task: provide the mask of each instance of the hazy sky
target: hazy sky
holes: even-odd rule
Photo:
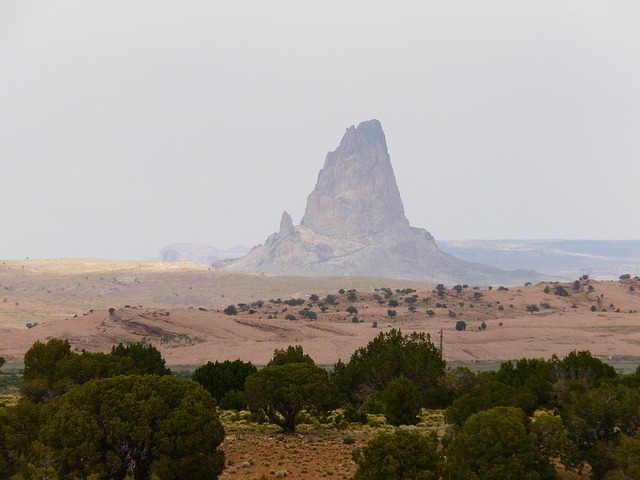
[[[382,123],[406,213],[412,225],[428,229],[437,239],[640,239],[640,1],[613,1],[351,1],[56,1],[0,0],[0,258],[82,257],[139,258],[155,256],[163,245],[178,242],[209,244],[223,248],[238,244],[256,245],[277,229],[283,209],[298,223],[328,151],[335,149],[348,126],[376,117]]]

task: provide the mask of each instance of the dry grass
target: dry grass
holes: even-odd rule
[[[322,478],[351,479],[358,467],[352,458],[352,453],[355,448],[363,447],[370,440],[382,431],[392,431],[396,428],[386,425],[382,418],[380,426],[352,424],[345,429],[339,430],[329,425],[300,425],[297,433],[290,435],[284,435],[273,425],[260,425],[243,421],[231,422],[232,412],[225,412],[222,416],[227,437],[221,446],[226,456],[227,466],[219,479],[224,480],[252,480],[286,478],[293,480],[312,480]],[[423,410],[420,423],[416,426],[402,427],[417,430],[424,433],[436,431],[441,438],[445,429],[443,410]],[[563,480],[579,480],[587,478],[567,471],[558,463],[557,468]]]
[[[371,423],[378,426],[351,424],[346,428],[338,430],[333,425],[307,424],[300,425],[296,434],[284,435],[273,425],[260,425],[243,421],[232,422],[233,414],[226,412],[222,415],[227,436],[221,447],[226,454],[227,466],[220,479],[237,480],[260,479],[263,475],[269,479],[286,477],[294,480],[326,478],[347,479],[352,477],[358,467],[352,458],[352,453],[355,448],[362,447],[377,434],[383,431],[390,431],[395,428],[384,424],[384,419]],[[422,420],[417,426],[405,427],[423,432],[437,431],[441,436],[445,429],[443,411],[423,411]]]

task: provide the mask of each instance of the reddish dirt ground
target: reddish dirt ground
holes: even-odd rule
[[[265,301],[261,306],[239,308],[238,315],[225,315],[220,307],[175,306],[157,307],[136,306],[141,299],[132,294],[130,306],[112,304],[115,310],[112,316],[104,307],[72,313],[78,304],[90,301],[90,293],[84,293],[68,307],[69,293],[44,300],[35,294],[44,288],[37,282],[55,283],[55,278],[61,278],[60,284],[70,283],[61,273],[43,278],[36,276],[11,281],[18,286],[3,293],[21,298],[19,302],[0,302],[0,354],[9,361],[20,362],[25,352],[35,341],[67,337],[75,350],[106,351],[119,342],[144,341],[152,343],[160,349],[169,365],[199,365],[208,361],[239,358],[259,365],[267,363],[275,349],[297,343],[320,364],[331,365],[339,359],[347,360],[353,352],[381,332],[396,328],[404,332],[425,331],[437,345],[442,331],[444,357],[448,361],[481,362],[527,357],[548,358],[554,354],[562,356],[573,350],[588,350],[596,356],[617,361],[640,356],[640,281],[636,278],[620,281],[583,281],[574,287],[573,282],[490,289],[465,288],[458,292],[449,287],[442,298],[433,293],[433,287],[412,285],[407,294],[394,291],[386,299],[381,287],[367,286],[355,288],[355,300],[349,301],[349,293],[339,294],[342,283],[339,278],[323,292],[300,282],[296,296],[282,298],[303,298],[303,305],[293,306],[269,301],[271,289],[257,289],[245,301],[250,304],[260,297]],[[145,298],[159,296],[163,283],[159,280],[142,279],[137,282],[153,283]],[[316,313],[317,320],[304,319],[299,312],[305,307]],[[39,324],[29,329],[15,321],[17,315],[21,319]],[[327,290],[335,296],[336,303],[332,305],[324,301]],[[554,295],[557,285],[563,285],[569,296]],[[466,322],[466,331],[455,331],[456,321]],[[233,275],[238,283],[252,276]],[[319,292],[320,301],[310,301],[310,295]],[[61,318],[51,313],[65,310],[69,313]],[[540,309],[533,313],[526,312],[530,304]],[[125,284],[122,276],[108,282]],[[0,275],[0,285],[11,285],[7,280]],[[357,309],[356,315],[346,311],[351,305]],[[394,318],[388,317],[388,309],[397,312]],[[389,301],[398,301],[398,307],[389,307]],[[132,289],[137,285],[135,275],[131,281]],[[296,320],[286,320],[286,315],[294,315]],[[100,282],[90,277],[85,283]],[[175,285],[168,283],[163,288],[172,289]],[[221,292],[223,299],[232,296]],[[483,321],[487,328],[479,331]],[[105,301],[96,296],[97,304]],[[81,282],[78,291],[87,286]],[[326,312],[319,310],[324,302]]]
[[[224,480],[253,480],[285,478],[293,480],[313,480],[323,478],[348,479],[352,478],[358,466],[351,456],[355,448],[362,447],[377,434],[385,430],[390,431],[395,428],[385,425],[373,427],[369,426],[356,426],[341,430],[325,426],[301,425],[297,433],[290,435],[282,435],[275,426],[228,422],[228,413],[225,422],[226,437],[221,447],[226,457],[226,467],[220,478]],[[441,437],[444,428],[442,411],[425,412],[424,421],[414,427],[398,427],[413,429],[426,433],[435,429]],[[562,480],[579,480],[589,478],[565,470],[559,463],[557,469]]]

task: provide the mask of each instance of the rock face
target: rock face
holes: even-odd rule
[[[361,124],[356,128],[352,126],[348,128],[338,148],[327,155],[324,167],[319,173],[316,187],[308,198],[306,210],[300,224],[321,235],[351,236],[375,235],[380,232],[407,228],[409,223],[405,216],[403,206],[391,164],[384,133],[380,124],[376,119]]]
[[[542,280],[542,276],[532,271],[508,271],[460,260],[441,251],[430,233],[423,229],[411,227],[406,217],[389,157],[385,136],[379,121],[371,120],[348,128],[338,148],[328,154],[314,189],[308,198],[305,214],[299,226],[295,226],[289,214],[284,211],[278,232],[268,237],[264,245],[256,246],[244,257],[225,266],[226,270],[312,276],[321,275],[341,276],[354,275],[404,279],[448,284],[465,283],[476,285],[502,284],[511,285]]]

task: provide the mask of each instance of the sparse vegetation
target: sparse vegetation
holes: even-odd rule
[[[292,299],[284,300],[283,303],[290,306],[299,306],[304,304],[305,303],[304,299],[300,298],[294,298]]]
[[[554,294],[558,296],[565,297],[569,296],[569,294],[565,287],[561,285],[557,285],[554,291]]]
[[[220,413],[228,435],[222,446],[230,460],[220,478],[235,479],[264,478],[353,478],[357,467],[349,461],[350,446],[361,449],[380,432],[415,431],[423,435],[436,429],[435,443],[441,456],[439,466],[444,468],[455,455],[451,447],[474,415],[501,406],[522,411],[532,421],[524,427],[528,436],[535,435],[535,447],[547,458],[552,458],[565,479],[633,477],[637,430],[637,373],[625,376],[605,368],[582,352],[555,359],[524,359],[504,363],[489,371],[474,371],[487,366],[480,362],[469,363],[474,369],[463,373],[454,367],[431,378],[428,395],[421,377],[388,365],[420,363],[412,345],[397,351],[375,350],[381,362],[373,367],[374,371],[392,372],[389,382],[377,376],[356,381],[365,368],[361,363],[343,375],[329,374],[329,381],[340,385],[340,394],[334,393],[333,398],[349,402],[333,412],[301,410],[296,417],[296,436],[277,434],[277,425],[267,422],[263,409],[242,410],[247,402],[242,389],[230,389],[217,403],[217,409],[235,409]],[[259,304],[247,295],[245,303],[234,303],[238,314],[226,318],[221,307],[241,299],[226,292],[221,304],[199,300],[193,306],[194,317],[206,324],[237,325],[271,333],[281,329],[324,329],[332,322],[357,334],[387,334],[393,325],[444,331],[444,352],[454,356],[455,321],[447,317],[449,308],[470,327],[466,333],[456,335],[465,339],[464,348],[476,354],[474,338],[511,333],[528,324],[540,328],[557,323],[560,328],[570,328],[578,317],[592,321],[594,333],[605,326],[610,333],[620,335],[633,321],[637,301],[638,279],[631,278],[613,282],[581,281],[580,291],[574,289],[575,282],[550,283],[551,293],[560,285],[568,291],[569,298],[542,295],[543,285],[532,288],[512,287],[508,290],[450,288],[442,299],[428,291],[412,292],[394,288],[386,299],[386,290],[358,288],[357,303],[350,304],[344,295],[335,305],[314,300],[298,288],[282,297],[304,297],[304,303],[294,308],[281,300]],[[56,469],[60,465],[59,450],[42,450],[43,429],[48,419],[43,410],[56,411],[65,392],[81,389],[93,375],[130,373],[138,368],[133,357],[82,353],[83,344],[70,336],[70,350],[52,351],[52,383],[44,375],[24,382],[20,388],[21,396],[0,398],[0,478],[55,476],[33,460],[49,458]],[[127,298],[94,307],[93,314],[84,306],[74,321],[85,326],[96,319],[121,328],[129,324],[145,331],[139,342],[143,347],[153,342],[171,355],[180,338],[183,346],[197,338],[195,332],[186,328],[187,309],[142,308],[137,299]],[[409,430],[390,426],[410,421],[394,419],[388,405],[400,407],[407,394],[394,401],[386,397],[403,376],[419,388],[423,404],[448,408],[447,426],[442,418],[444,410],[421,409],[418,424]],[[299,318],[299,309],[324,311],[318,324],[302,321],[294,325],[283,321],[289,314]],[[14,302],[20,300],[20,310],[29,311],[29,300],[18,296],[20,287],[1,308],[15,313]],[[384,320],[391,298],[404,307],[393,320]],[[549,307],[542,316],[525,317],[528,305]],[[17,368],[11,359],[1,370],[0,385]],[[18,434],[22,436],[19,450],[2,442]],[[132,305],[114,312],[115,319],[107,317],[108,307],[127,303]],[[413,305],[419,305],[420,315],[407,315]],[[486,464],[497,463],[490,454],[484,453]],[[183,302],[186,297],[178,287],[172,288]],[[368,328],[375,320],[381,329],[373,332]],[[114,285],[112,276],[105,276],[104,284]],[[48,285],[41,294],[58,291]],[[26,333],[24,316],[18,325]],[[30,336],[48,327],[43,323]],[[174,324],[183,330],[165,331]],[[349,312],[350,305],[358,311],[357,317]],[[597,314],[584,316],[592,306]],[[255,296],[277,296],[256,291]],[[478,333],[487,324],[491,332]],[[500,306],[509,311],[500,314]],[[484,448],[479,441],[473,447]],[[415,367],[420,372],[429,368]],[[471,462],[475,455],[465,457]]]
[[[329,294],[325,297],[325,303],[329,304],[330,305],[337,305],[338,303],[336,298],[335,295]]]
[[[302,317],[311,320],[316,320],[317,318],[317,313],[314,311],[307,308],[304,309],[299,311],[298,314]]]
[[[235,305],[229,305],[222,311],[227,315],[237,315],[238,311]]]
[[[447,371],[440,355],[427,337],[393,331],[382,334],[354,354],[348,364],[337,363],[331,376],[296,345],[274,352],[271,364],[256,373],[254,366],[240,362],[209,363],[194,372],[212,382],[230,381],[208,389],[224,408],[240,408],[246,400],[255,413],[226,413],[229,422],[257,422],[263,416],[286,432],[303,430],[301,437],[284,437],[280,443],[293,445],[322,423],[325,431],[335,417],[335,444],[356,445],[357,472],[338,470],[335,464],[323,465],[322,474],[365,477],[367,471],[381,479],[390,463],[377,464],[369,448],[378,437],[375,431],[386,426],[418,422],[420,409],[425,403],[448,406],[445,417],[450,427],[439,426],[440,439],[420,422],[415,430],[386,430],[381,444],[388,457],[404,462],[406,470],[423,465],[411,474],[414,479],[419,472],[431,479],[443,474],[450,478],[467,478],[471,467],[480,473],[479,478],[526,478],[527,472],[538,474],[535,478],[558,478],[549,458],[559,458],[569,469],[591,468],[592,478],[602,479],[617,472],[628,474],[634,466],[628,460],[637,430],[639,396],[636,376],[619,378],[614,369],[586,352],[573,352],[563,358],[521,360],[501,363],[500,370],[475,374],[465,367]],[[113,399],[129,399],[119,409],[110,407],[115,422],[121,422],[125,412],[136,411],[149,401],[144,392],[153,392],[159,376],[147,375],[148,381],[139,377],[104,378],[104,393],[91,378],[70,395],[46,397],[54,412],[44,417],[34,410],[29,420],[41,442],[31,443],[10,458],[0,450],[1,471],[31,477],[46,471],[44,466],[24,461],[26,455],[36,458],[44,444],[57,471],[86,476],[112,468],[127,469],[125,460],[105,466],[96,459],[90,469],[77,461],[81,440],[90,453],[82,429],[74,429],[78,419],[90,419],[84,405],[106,404]],[[120,458],[136,458],[136,471],[158,471],[160,458],[168,458],[168,468],[213,478],[222,470],[221,450],[202,450],[205,444],[192,430],[200,423],[215,432],[216,415],[209,392],[186,389],[189,408],[178,406],[172,432],[171,451],[158,449],[143,461],[135,457],[136,441],[147,441],[145,436],[129,438]],[[56,382],[79,370],[75,367],[102,357],[72,353],[66,341],[37,345],[25,361],[26,381]],[[121,345],[108,355],[126,364],[145,365],[150,372],[164,366],[164,359],[148,347]],[[0,440],[23,424],[26,404],[14,407],[0,406]],[[341,433],[347,419],[365,421],[357,410],[365,408],[370,412],[380,411],[384,416],[370,413],[368,446],[358,430]],[[283,454],[267,466],[269,472],[290,472],[288,455]],[[350,402],[342,414],[329,414],[339,396],[338,388]],[[255,465],[244,458],[227,468],[254,472]],[[555,408],[559,415],[535,415],[533,422],[527,419],[540,406]],[[594,427],[604,415],[611,420],[602,431]],[[25,383],[24,395],[33,394],[40,386]],[[211,463],[193,462],[192,454],[211,459]],[[402,447],[402,458],[391,447],[397,439]],[[411,436],[411,447],[401,442],[399,436]],[[318,449],[328,448],[328,443],[306,443]],[[164,438],[164,422],[153,438]],[[388,478],[403,478],[394,467]],[[93,438],[100,438],[100,430],[88,429]],[[175,440],[182,432],[188,432],[188,440]],[[493,440],[507,435],[510,441],[501,443]],[[116,384],[125,394],[111,394]],[[511,460],[506,464],[497,460],[506,454]],[[168,388],[171,395],[181,391],[177,386]],[[106,470],[113,477],[123,470]],[[244,397],[241,390],[242,379],[246,379]],[[198,397],[203,407],[193,406]],[[149,410],[150,417],[163,414]],[[220,440],[222,433],[209,433]],[[241,436],[251,436],[246,427]],[[209,410],[204,419],[201,407]],[[62,430],[68,438],[60,441]],[[46,364],[34,359],[49,359]],[[422,445],[425,437],[431,446]],[[110,449],[109,442],[100,447]]]
[[[442,284],[438,284],[433,291],[433,293],[437,295],[438,297],[442,298],[444,297],[446,293],[446,289],[444,285]]]

